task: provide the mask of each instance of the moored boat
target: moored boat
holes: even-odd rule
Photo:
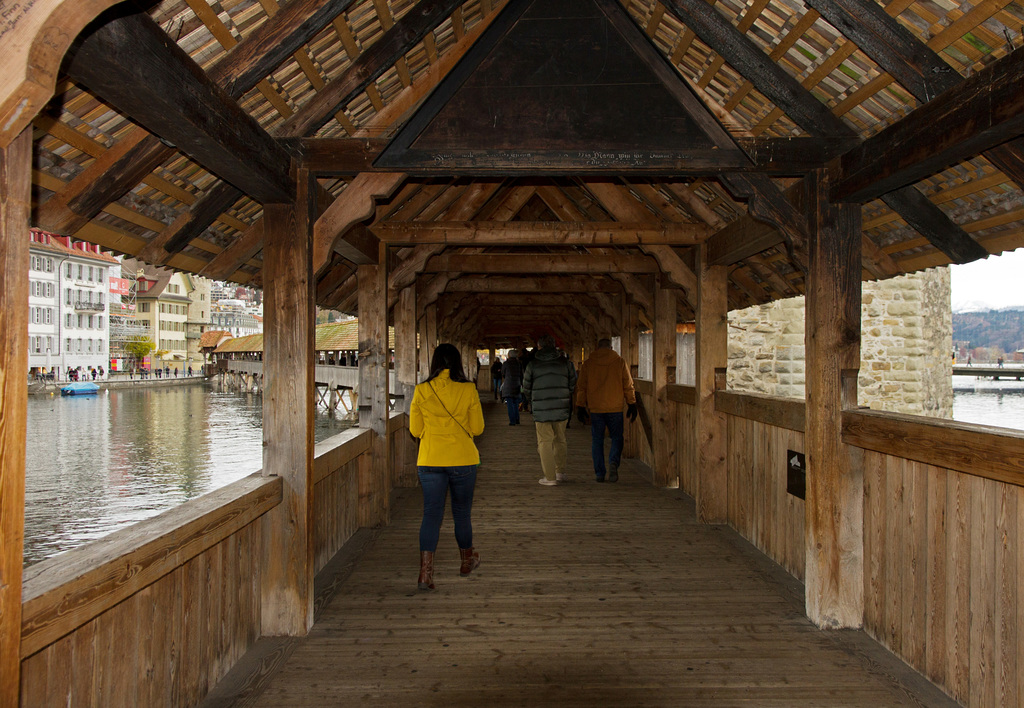
[[[96,395],[99,390],[99,386],[91,382],[73,382],[61,388],[61,396],[87,395]]]

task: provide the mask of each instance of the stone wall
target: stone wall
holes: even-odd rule
[[[942,268],[882,281],[865,283],[863,287],[861,363],[858,403],[873,409],[946,418],[952,418],[952,325],[949,270]],[[800,399],[804,396],[805,353],[804,348],[804,299],[798,297],[732,312],[729,316],[729,349],[728,386],[732,389]]]

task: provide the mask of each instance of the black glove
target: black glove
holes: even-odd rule
[[[576,412],[577,418],[580,422],[585,424],[587,421],[587,412],[585,408],[581,406],[578,406]]]
[[[632,422],[636,420],[638,413],[638,409],[636,403],[627,404],[627,412],[626,414],[629,420]]]

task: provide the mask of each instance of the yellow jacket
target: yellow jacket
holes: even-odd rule
[[[610,348],[596,350],[583,364],[576,385],[576,405],[587,409],[592,413],[606,413],[621,412],[626,404],[636,403],[634,384],[626,362]]]
[[[479,395],[474,383],[458,383],[452,381],[448,370],[444,370],[433,380],[416,386],[410,410],[410,433],[421,440],[417,460],[417,466],[462,466],[479,464],[479,453],[472,439],[484,431],[484,423]]]

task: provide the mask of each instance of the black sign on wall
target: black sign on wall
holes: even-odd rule
[[[804,453],[787,450],[787,492],[801,499],[805,499],[806,481],[806,459]]]

